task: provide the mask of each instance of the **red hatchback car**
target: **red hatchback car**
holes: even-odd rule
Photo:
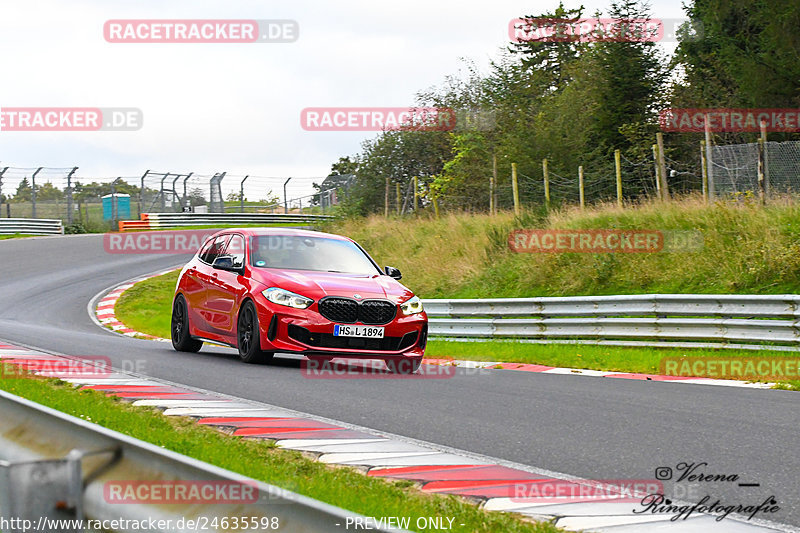
[[[383,359],[390,371],[401,373],[416,372],[423,358],[427,334],[427,318],[419,298],[399,282],[400,271],[392,267],[381,268],[357,243],[346,237],[313,231],[282,229],[232,229],[221,231],[209,238],[180,274],[173,302],[171,332],[173,346],[177,351],[197,352],[205,341],[225,344],[237,348],[243,362],[252,363],[270,359],[276,352],[297,353],[326,360],[337,357]]]

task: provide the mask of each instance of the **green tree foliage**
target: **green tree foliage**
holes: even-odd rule
[[[627,196],[638,196],[654,186],[651,147],[659,130],[658,111],[670,107],[799,107],[800,95],[800,3],[783,0],[689,0],[684,8],[690,21],[679,30],[679,44],[671,61],[636,21],[653,17],[647,0],[611,0],[606,12],[592,15],[616,21],[588,38],[575,39],[569,29],[585,16],[583,7],[560,4],[552,11],[523,16],[526,38],[513,43],[482,72],[470,62],[456,75],[445,77],[443,84],[419,92],[415,105],[449,107],[458,111],[459,121],[453,132],[387,131],[364,143],[359,154],[335,163],[358,177],[349,192],[347,201],[354,213],[382,212],[387,178],[393,197],[395,184],[400,184],[406,204],[413,176],[419,176],[423,188],[433,190],[443,206],[468,209],[488,209],[489,178],[497,161],[499,207],[510,207],[510,163],[517,163],[521,178],[521,196],[529,201],[542,202],[542,159],[547,158],[551,172],[562,181],[575,179],[578,165],[583,165],[588,179],[597,185],[597,195],[613,194],[613,151],[619,149],[624,156],[623,187]],[[699,177],[699,134],[665,134],[667,156],[681,169],[693,168]],[[717,137],[722,142],[752,142],[755,134],[728,134]],[[678,189],[699,188],[700,179],[682,177]],[[492,117],[488,124],[463,119],[475,114]],[[772,134],[771,139],[798,137]],[[544,28],[551,37],[541,38]]]

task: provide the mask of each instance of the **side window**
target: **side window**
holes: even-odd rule
[[[225,251],[225,255],[232,255],[234,266],[240,267],[244,265],[245,257],[245,243],[244,238],[240,235],[233,235]]]
[[[225,245],[230,236],[231,235],[222,235],[215,238],[212,245],[200,258],[201,260],[209,264],[213,264],[214,260],[221,254],[225,248]]]
[[[198,256],[202,261],[207,262],[207,257],[213,244],[213,239],[208,239],[201,248]]]

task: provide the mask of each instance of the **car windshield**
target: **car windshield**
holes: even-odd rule
[[[381,272],[360,248],[350,241],[318,237],[278,235],[252,237],[251,265],[256,267],[305,270],[374,275]]]

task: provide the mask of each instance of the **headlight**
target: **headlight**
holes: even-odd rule
[[[299,309],[307,309],[314,301],[311,299],[286,290],[275,287],[265,289],[262,293],[269,301],[276,304]]]
[[[404,303],[400,305],[403,314],[408,315],[417,314],[423,312],[423,306],[421,301],[416,295],[408,300]]]

